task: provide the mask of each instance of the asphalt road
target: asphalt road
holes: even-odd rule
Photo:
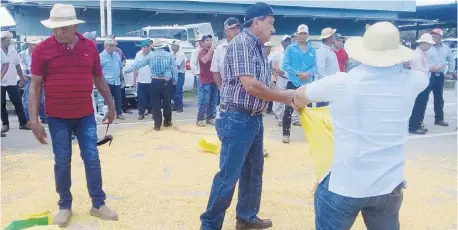
[[[442,127],[434,125],[434,116],[432,96],[431,94],[424,122],[425,126],[430,130],[426,135],[421,136],[413,135],[410,136],[406,147],[407,157],[414,157],[420,155],[438,154],[449,157],[456,162],[457,146],[457,138],[456,134],[457,120],[457,106],[456,108],[457,99],[454,90],[448,90],[444,92],[445,105],[444,107],[445,119],[451,125],[448,127]],[[11,154],[20,154],[32,150],[48,150],[50,154],[52,150],[50,145],[40,145],[35,139],[30,131],[19,130],[17,119],[13,112],[9,117],[11,130],[7,133],[7,137],[1,139],[1,151]],[[112,133],[118,132],[123,129],[135,126],[153,126],[151,116],[142,121],[137,120],[138,115],[137,110],[133,110],[135,114],[125,114],[126,120],[122,121],[116,120],[114,125],[109,128]],[[185,101],[185,113],[173,113],[173,119],[176,124],[193,124],[195,121],[197,109],[194,101]],[[265,119],[266,137],[281,140],[281,128],[277,126],[273,115],[267,115]],[[292,127],[291,143],[298,141],[304,141],[303,130],[299,127]],[[103,137],[105,130],[105,126],[100,124],[99,133],[99,137]]]

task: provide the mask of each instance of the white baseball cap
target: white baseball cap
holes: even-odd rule
[[[273,47],[274,46],[273,43],[272,43],[269,41],[263,44],[265,45],[263,46],[268,47]]]
[[[309,29],[307,25],[303,24],[302,24],[300,25],[299,25],[296,33],[298,34],[299,33],[307,33],[307,34],[309,33]]]
[[[425,33],[415,42],[419,43],[423,42],[430,43],[428,44],[434,45],[435,43],[433,39],[431,34],[427,33]]]

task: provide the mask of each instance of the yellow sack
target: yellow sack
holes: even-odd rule
[[[210,141],[204,138],[203,138],[199,141],[198,145],[200,149],[206,152],[212,153],[214,154],[218,154],[221,146],[221,144],[219,140],[218,141],[214,140],[210,140]]]
[[[334,151],[333,130],[331,117],[329,113],[328,107],[321,107],[319,108],[305,108],[300,111],[300,118],[305,135],[306,140],[308,144],[313,166],[317,181],[321,180],[330,171],[332,164]]]

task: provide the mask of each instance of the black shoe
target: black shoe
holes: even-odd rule
[[[6,134],[5,133],[1,133],[0,136],[1,137],[6,137]]]
[[[4,133],[9,131],[9,125],[2,125],[1,132]]]
[[[21,130],[32,130],[32,129],[29,123],[25,123],[27,124],[20,125],[19,128]]]
[[[236,230],[257,229],[265,229],[269,228],[273,226],[272,221],[268,219],[262,220],[258,218],[255,218],[257,219],[253,222],[247,222],[245,221],[237,220],[236,226]]]
[[[154,129],[156,131],[160,131],[160,127],[155,126]]]
[[[164,128],[165,127],[169,127],[173,125],[171,121],[166,122],[165,120],[163,123]]]
[[[183,112],[183,108],[181,107],[177,109],[176,112],[178,113],[182,113]]]
[[[144,115],[139,115],[138,120],[142,120],[146,117]]]
[[[123,113],[129,114],[133,114],[133,112],[129,110],[124,110]]]
[[[445,126],[443,127],[449,126],[449,124],[443,120],[439,121],[437,121],[436,120],[435,125],[441,126]]]
[[[171,111],[177,111],[177,107],[175,105],[171,105]]]
[[[420,126],[420,129],[425,131],[427,132],[430,131],[426,128],[425,127],[422,123]]]
[[[409,133],[412,134],[422,135],[426,134],[427,130],[426,132],[424,129],[418,128],[420,129],[413,130],[409,130]]]

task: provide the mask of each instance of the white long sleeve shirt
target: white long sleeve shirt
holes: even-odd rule
[[[191,70],[194,75],[199,75],[200,73],[200,67],[198,59],[198,54],[200,50],[200,47],[199,47],[194,50],[194,51],[191,55],[190,66]]]
[[[427,53],[418,48],[416,48],[416,51],[415,49],[411,62],[410,60],[411,69],[414,70],[420,71],[427,75],[428,76],[430,76],[430,62]]]
[[[337,57],[332,47],[324,44],[321,44],[321,45],[316,54],[317,68],[316,80],[318,80],[330,75],[333,75],[340,71],[340,70]]]

